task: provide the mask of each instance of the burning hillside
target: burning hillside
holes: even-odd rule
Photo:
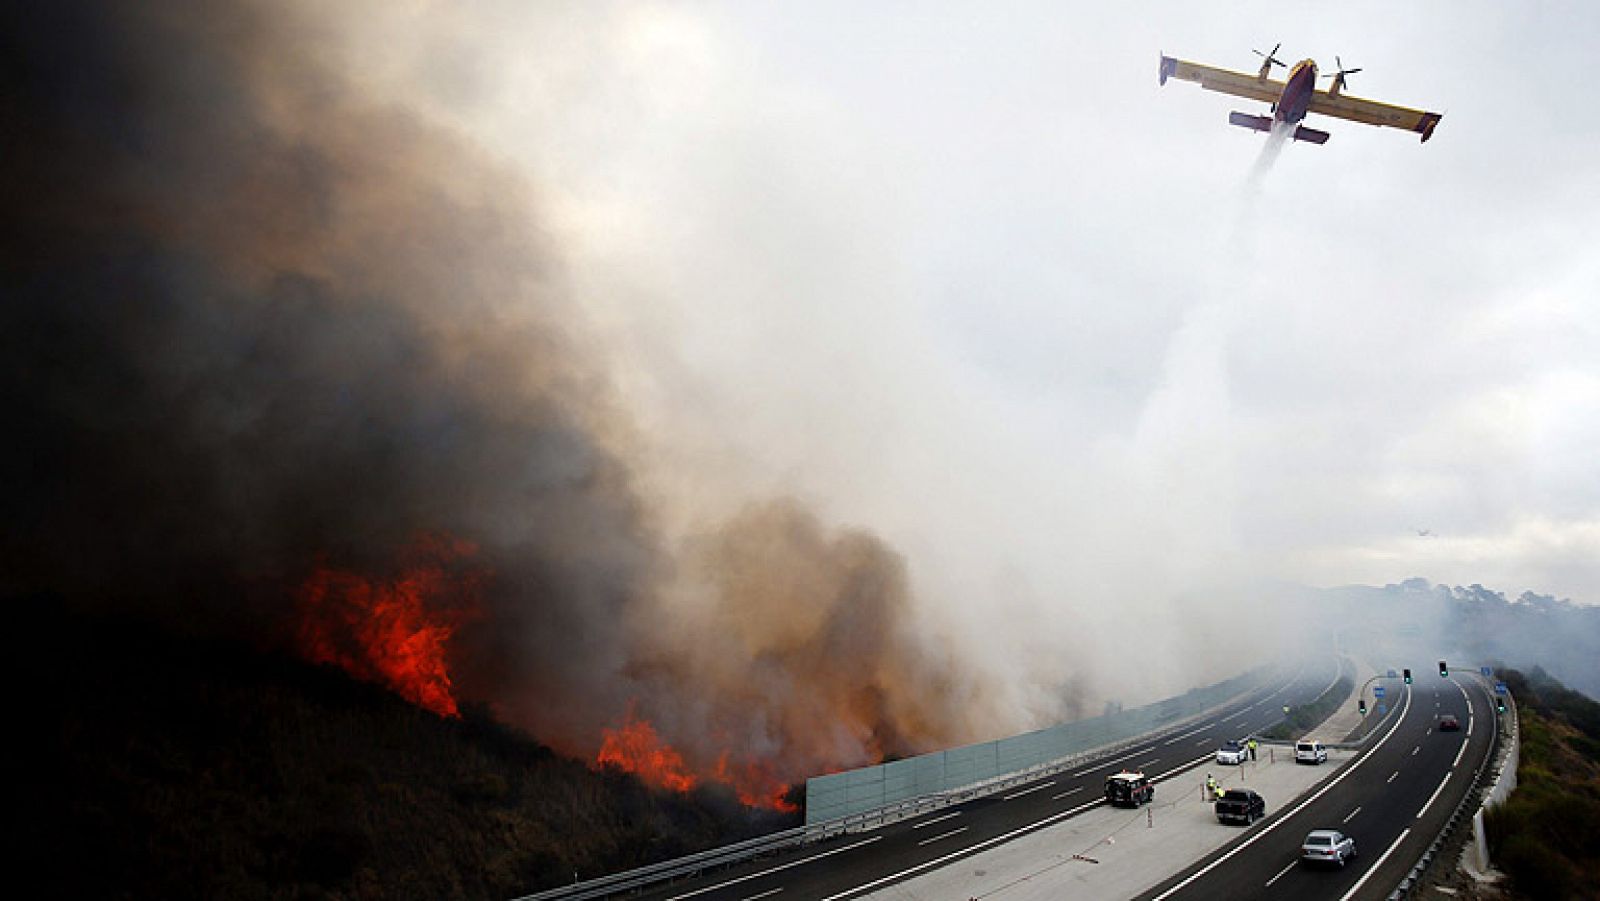
[[[79,602],[154,616],[196,632],[274,641],[392,689],[442,716],[473,700],[572,756],[616,764],[674,790],[701,779],[731,785],[748,803],[775,807],[784,786],[812,773],[971,737],[966,711],[983,684],[917,627],[903,561],[869,532],[833,529],[793,501],[763,502],[682,542],[661,532],[662,510],[638,489],[641,452],[575,299],[561,284],[561,249],[541,223],[535,186],[393,98],[366,96],[324,31],[273,4],[113,5],[66,3],[5,9],[6,75],[0,120],[7,142],[0,353],[8,422],[0,590],[58,592]]]
[[[480,615],[477,598],[481,573],[452,573],[453,565],[477,551],[471,544],[439,536],[423,536],[409,549],[403,570],[391,581],[375,582],[356,573],[320,566],[300,588],[297,639],[301,653],[313,662],[333,664],[357,677],[385,685],[411,702],[444,716],[458,716],[449,656],[451,640],[461,622]]]

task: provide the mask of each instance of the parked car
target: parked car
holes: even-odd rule
[[[1320,741],[1298,741],[1295,746],[1295,759],[1297,763],[1319,764],[1326,761],[1328,757],[1326,748]]]
[[[1124,770],[1107,778],[1105,785],[1105,795],[1109,803],[1115,806],[1131,806],[1135,807],[1153,800],[1154,786],[1142,772]]]
[[[1215,810],[1218,820],[1225,823],[1236,822],[1247,825],[1265,815],[1264,798],[1254,791],[1246,789],[1228,789],[1215,803]]]
[[[1216,753],[1216,759],[1219,764],[1236,765],[1241,764],[1246,761],[1248,753],[1244,745],[1238,741],[1225,741]]]
[[[1335,863],[1342,868],[1348,860],[1356,856],[1356,848],[1354,840],[1337,830],[1327,829],[1317,829],[1311,831],[1302,843],[1301,860],[1308,863]]]
[[[1448,731],[1459,731],[1461,727],[1459,720],[1455,715],[1444,715],[1439,718],[1438,727],[1441,732]]]

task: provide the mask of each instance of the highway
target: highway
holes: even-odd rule
[[[1488,690],[1473,676],[1441,677],[1421,669],[1410,688],[1395,680],[1382,680],[1389,696],[1403,705],[1364,754],[1343,768],[1337,775],[1280,816],[1260,822],[1246,835],[1140,897],[1152,901],[1198,901],[1266,896],[1294,898],[1303,901],[1386,898],[1421,855],[1470,786],[1480,763],[1490,751],[1496,715]],[[1306,865],[1297,860],[1305,834],[1316,828],[1339,829],[1354,838],[1359,856],[1343,868]],[[1439,732],[1438,717],[1447,714],[1458,716],[1461,731]]]
[[[1306,664],[1280,684],[1264,687],[1215,712],[1208,720],[1142,742],[1110,759],[1008,788],[1004,792],[941,809],[870,832],[851,834],[783,854],[652,889],[638,896],[655,901],[751,901],[755,899],[839,901],[865,894],[1102,806],[1105,776],[1122,768],[1141,769],[1158,781],[1157,800],[1163,798],[1161,781],[1212,761],[1219,742],[1268,728],[1282,718],[1281,706],[1308,703],[1329,688],[1338,677],[1338,661],[1330,657]]]

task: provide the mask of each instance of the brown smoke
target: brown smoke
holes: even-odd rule
[[[54,590],[78,601],[140,610],[192,628],[289,635],[297,588],[321,566],[385,578],[419,533],[449,535],[476,546],[484,612],[452,634],[456,688],[567,751],[593,756],[605,729],[622,725],[631,703],[701,770],[759,761],[782,780],[969,737],[963,710],[979,683],[917,629],[903,561],[867,532],[830,530],[792,502],[760,504],[682,548],[668,547],[627,463],[631,428],[561,278],[560,251],[539,229],[537,192],[455,135],[353,89],[325,35],[264,5],[116,6],[64,3],[0,12],[6,53],[0,129],[7,137],[0,184],[7,207],[0,248],[6,299],[0,319],[5,536],[0,539],[0,591]]]

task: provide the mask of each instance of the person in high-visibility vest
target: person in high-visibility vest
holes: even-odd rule
[[[1253,761],[1257,760],[1257,741],[1252,736],[1248,741],[1247,745],[1250,758]]]
[[[1218,790],[1218,784],[1211,774],[1208,773],[1206,779],[1206,784],[1208,795],[1214,795]]]

